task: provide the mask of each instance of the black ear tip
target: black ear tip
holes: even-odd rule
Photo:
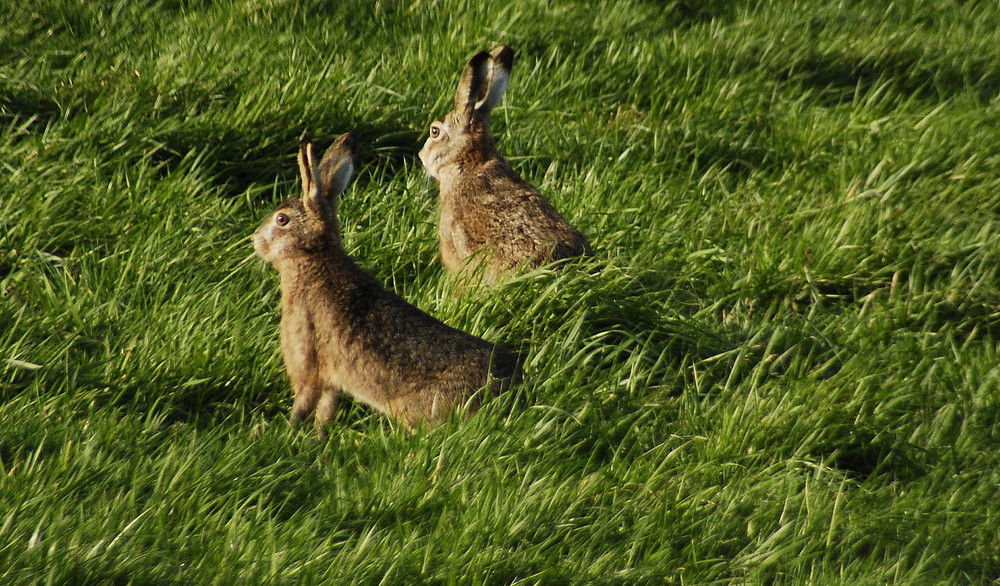
[[[469,60],[469,65],[475,68],[479,68],[486,62],[492,58],[492,56],[489,52],[485,51],[480,51]]]
[[[502,64],[507,68],[512,67],[514,55],[514,50],[509,47],[504,45],[499,47],[492,52],[492,56],[495,61]]]
[[[306,137],[301,140],[300,139],[299,148],[300,155],[304,155],[307,153],[312,153],[313,149],[313,144],[310,138]]]
[[[357,143],[355,136],[352,133],[348,132],[339,136],[334,142],[331,148],[338,150],[345,151],[349,154],[355,154]]]

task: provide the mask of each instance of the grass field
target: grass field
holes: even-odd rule
[[[132,1],[42,0],[3,4],[0,31],[0,583],[7,584],[829,584],[990,584],[1000,579],[1000,8],[996,1],[861,2],[398,0],[353,3],[330,0]],[[348,251],[390,288],[448,323],[521,352],[528,380],[515,392],[492,399],[474,418],[413,436],[357,403],[339,411],[325,443],[285,422],[291,399],[277,344],[277,276],[253,255],[248,235],[279,201],[298,192],[295,149],[306,134],[323,147],[345,130],[359,135],[361,170],[339,209]],[[463,62],[474,52],[503,44],[518,50],[510,88],[493,121],[500,149],[594,243],[595,261],[522,276],[494,289],[460,292],[436,260],[436,193],[415,156],[430,122],[448,110]]]

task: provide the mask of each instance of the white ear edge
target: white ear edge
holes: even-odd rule
[[[490,75],[486,94],[483,99],[476,103],[475,108],[477,110],[485,106],[490,109],[496,106],[501,100],[506,91],[510,77],[510,71],[502,67],[497,66],[496,62],[491,62],[490,69]]]
[[[303,196],[307,198],[312,197],[319,197],[320,193],[320,188],[317,178],[320,177],[318,165],[315,159],[315,155],[312,143],[308,141],[304,141],[300,146],[298,158],[298,163],[303,192]]]

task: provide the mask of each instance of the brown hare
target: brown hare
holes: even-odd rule
[[[461,270],[474,255],[477,265],[482,264],[483,276],[487,281],[496,281],[517,267],[534,268],[551,261],[593,253],[586,238],[563,218],[538,190],[524,180],[498,152],[489,130],[490,113],[505,93],[513,62],[513,50],[503,45],[491,53],[482,51],[471,58],[459,81],[452,111],[431,124],[429,136],[418,155],[430,175],[440,183],[439,247],[443,266],[450,271]]]
[[[281,308],[280,340],[285,364],[294,395],[290,420],[295,423],[313,413],[318,436],[336,411],[338,394],[342,391],[411,427],[421,425],[434,426],[446,420],[455,408],[465,404],[471,414],[479,404],[478,390],[487,387],[496,392],[521,376],[513,354],[489,342],[452,328],[403,300],[357,266],[342,248],[336,205],[353,172],[354,138],[345,133],[331,145],[317,166],[311,142],[301,143],[298,157],[303,193],[302,198],[290,198],[269,215],[252,237],[256,253],[274,266],[280,276]]]

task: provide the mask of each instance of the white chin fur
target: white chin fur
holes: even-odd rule
[[[262,237],[259,233],[255,233],[252,237],[252,239],[254,250],[259,257],[266,261],[272,261],[272,251],[265,238]]]
[[[427,173],[433,178],[437,179],[437,170],[438,170],[432,155],[432,150],[429,139],[425,144],[423,148],[419,151],[418,155]]]

